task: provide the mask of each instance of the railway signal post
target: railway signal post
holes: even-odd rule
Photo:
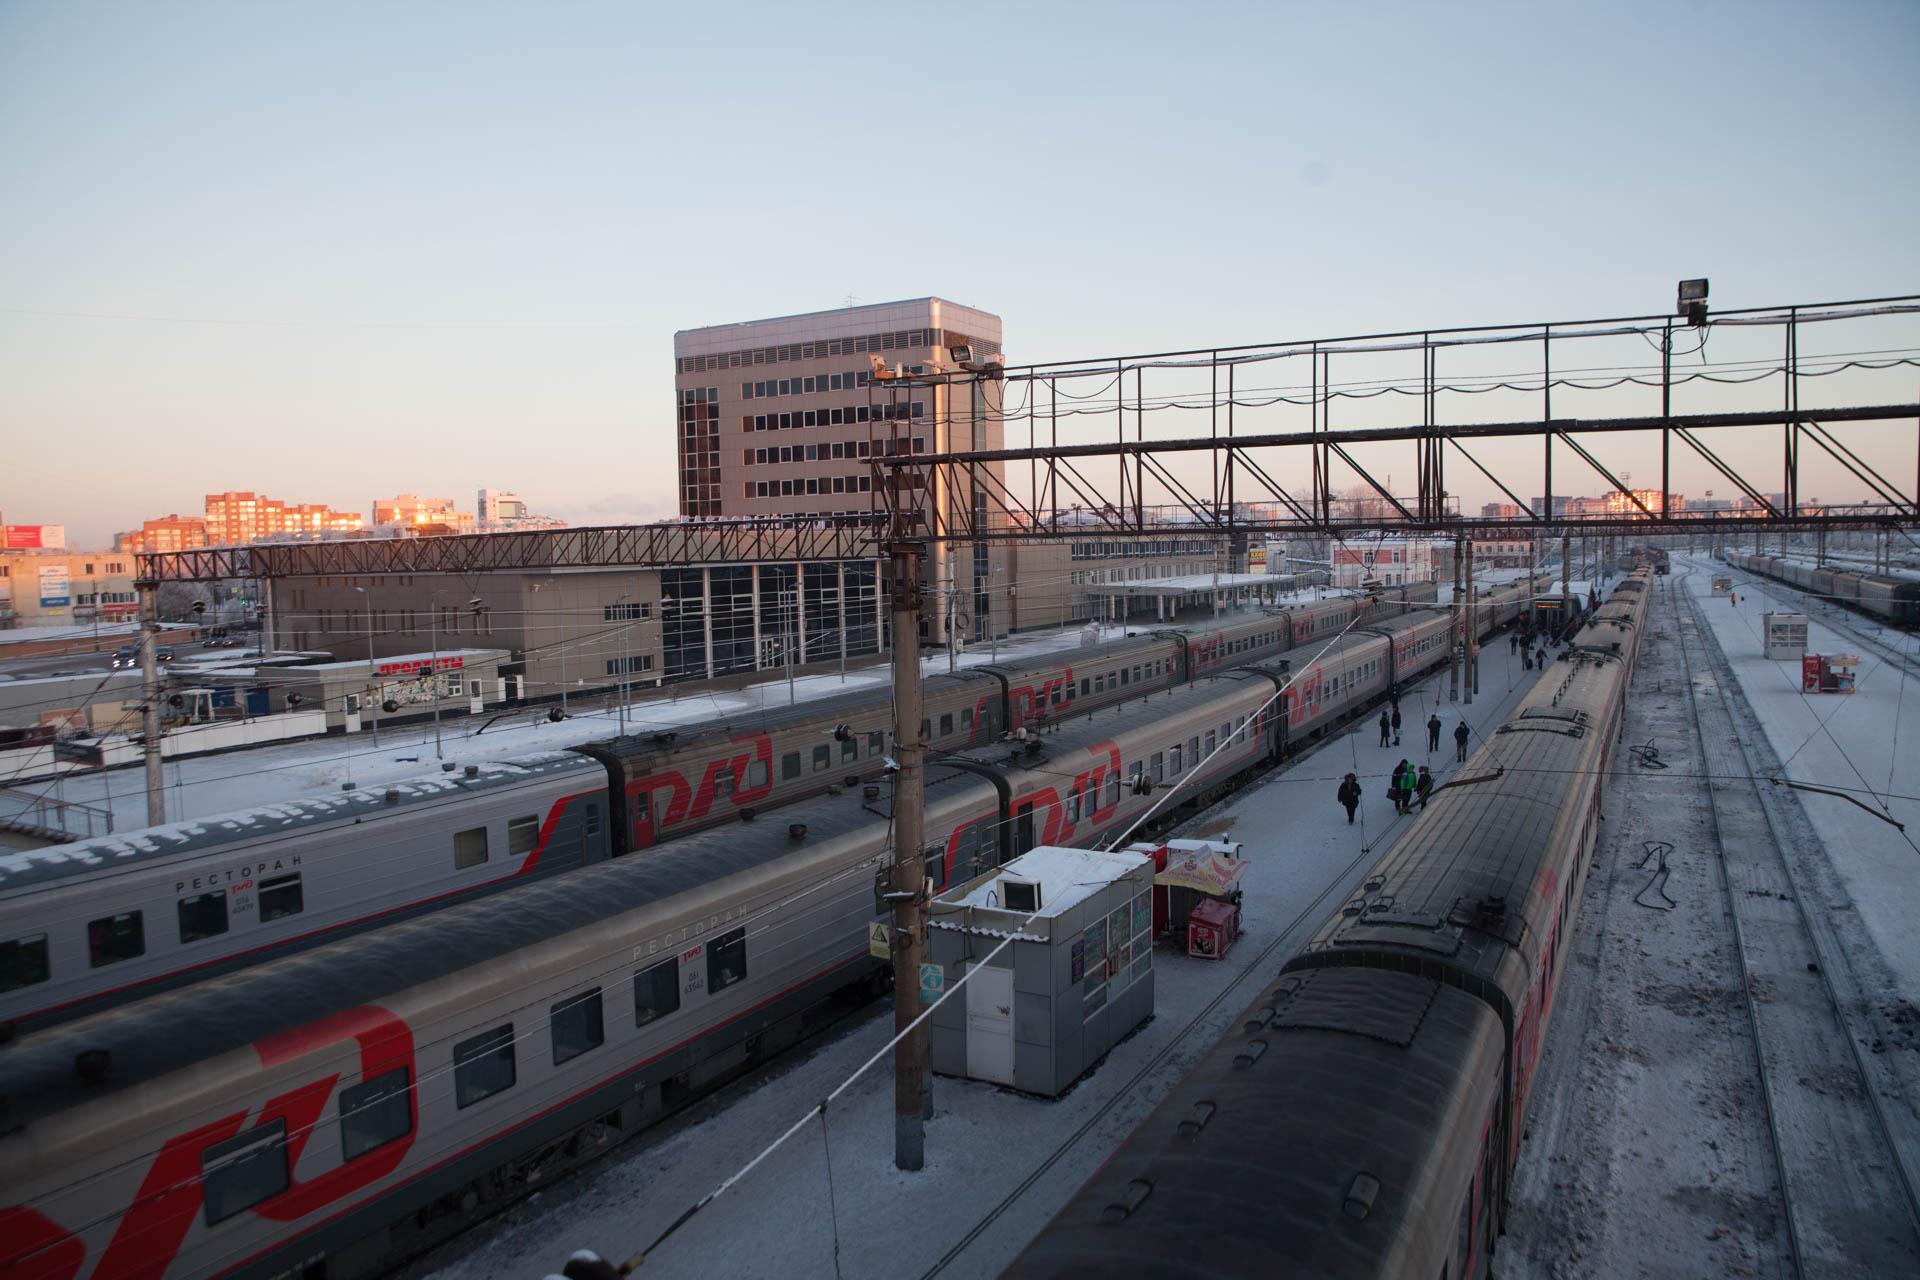
[[[895,710],[894,751],[893,855],[890,898],[893,910],[891,952],[894,974],[895,1033],[904,1033],[920,1013],[919,974],[925,948],[926,893],[923,862],[924,789],[920,663],[921,570],[925,547],[918,541],[896,537],[889,549],[891,568],[892,675]],[[915,1171],[924,1166],[924,1123],[930,1104],[926,1031],[923,1026],[906,1035],[895,1048],[895,1164],[900,1170]]]

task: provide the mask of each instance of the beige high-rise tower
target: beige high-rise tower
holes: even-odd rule
[[[969,378],[883,385],[872,380],[873,358],[914,375],[959,370],[952,351],[964,345],[977,363],[1001,354],[1001,321],[996,315],[929,297],[678,331],[675,336],[679,510],[687,517],[785,516],[826,518],[867,514],[876,508],[869,458],[893,446],[928,453],[1003,447],[1000,382]],[[931,549],[928,558],[927,638],[937,643],[947,638],[949,601],[959,634],[973,640],[1003,629],[994,602],[1001,597],[1001,554],[985,546],[950,545]],[[953,516],[999,506],[970,486],[940,486],[930,497]]]

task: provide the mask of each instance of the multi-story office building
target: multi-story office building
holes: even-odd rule
[[[953,351],[965,346],[976,365],[1000,356],[1002,333],[997,315],[930,297],[679,331],[675,336],[679,504],[682,515],[695,518],[864,516],[876,509],[870,460],[876,456],[1001,447],[1000,382],[962,373]],[[950,632],[977,639],[1006,629],[1005,556],[985,545],[935,549],[927,566],[927,637],[939,642]],[[989,509],[987,493],[951,491],[940,483],[927,500],[952,514]],[[889,382],[873,378],[876,360],[909,376]]]
[[[137,612],[132,556],[124,552],[93,552],[58,550],[0,552],[0,625],[25,627],[66,625],[133,618]]]
[[[363,533],[366,519],[357,512],[338,512],[322,504],[289,504],[247,490],[206,495],[205,510],[208,543],[214,545],[235,544],[282,536],[318,537],[331,535]]]

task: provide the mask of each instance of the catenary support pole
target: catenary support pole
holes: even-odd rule
[[[1466,608],[1463,617],[1465,633],[1462,649],[1464,670],[1464,702],[1471,706],[1477,687],[1477,653],[1479,638],[1479,625],[1475,584],[1474,542],[1464,539]]]
[[[143,704],[143,744],[148,826],[158,826],[166,821],[161,735],[161,701],[164,695],[157,669],[157,631],[159,627],[156,586],[143,584],[138,587],[140,602],[140,632],[139,647],[142,672]]]
[[[919,1014],[919,972],[924,954],[926,907],[922,853],[924,814],[923,744],[921,738],[920,640],[922,544],[902,539],[891,546],[893,665],[895,775],[891,896],[893,904],[892,952],[896,1033],[905,1031]],[[924,1125],[928,1100],[926,1031],[922,1027],[901,1040],[895,1051],[895,1165],[912,1172],[924,1166]]]
[[[1448,611],[1450,624],[1449,629],[1450,667],[1449,702],[1458,702],[1460,695],[1462,637],[1464,633],[1462,579],[1465,539],[1457,537],[1453,548],[1453,592]]]

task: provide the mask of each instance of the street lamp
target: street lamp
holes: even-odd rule
[[[367,657],[370,681],[367,704],[367,710],[377,750],[379,747],[379,735],[377,722],[379,694],[374,652],[374,637],[371,607],[371,597],[366,588],[355,586],[355,592],[363,595],[365,602],[368,651]]]

